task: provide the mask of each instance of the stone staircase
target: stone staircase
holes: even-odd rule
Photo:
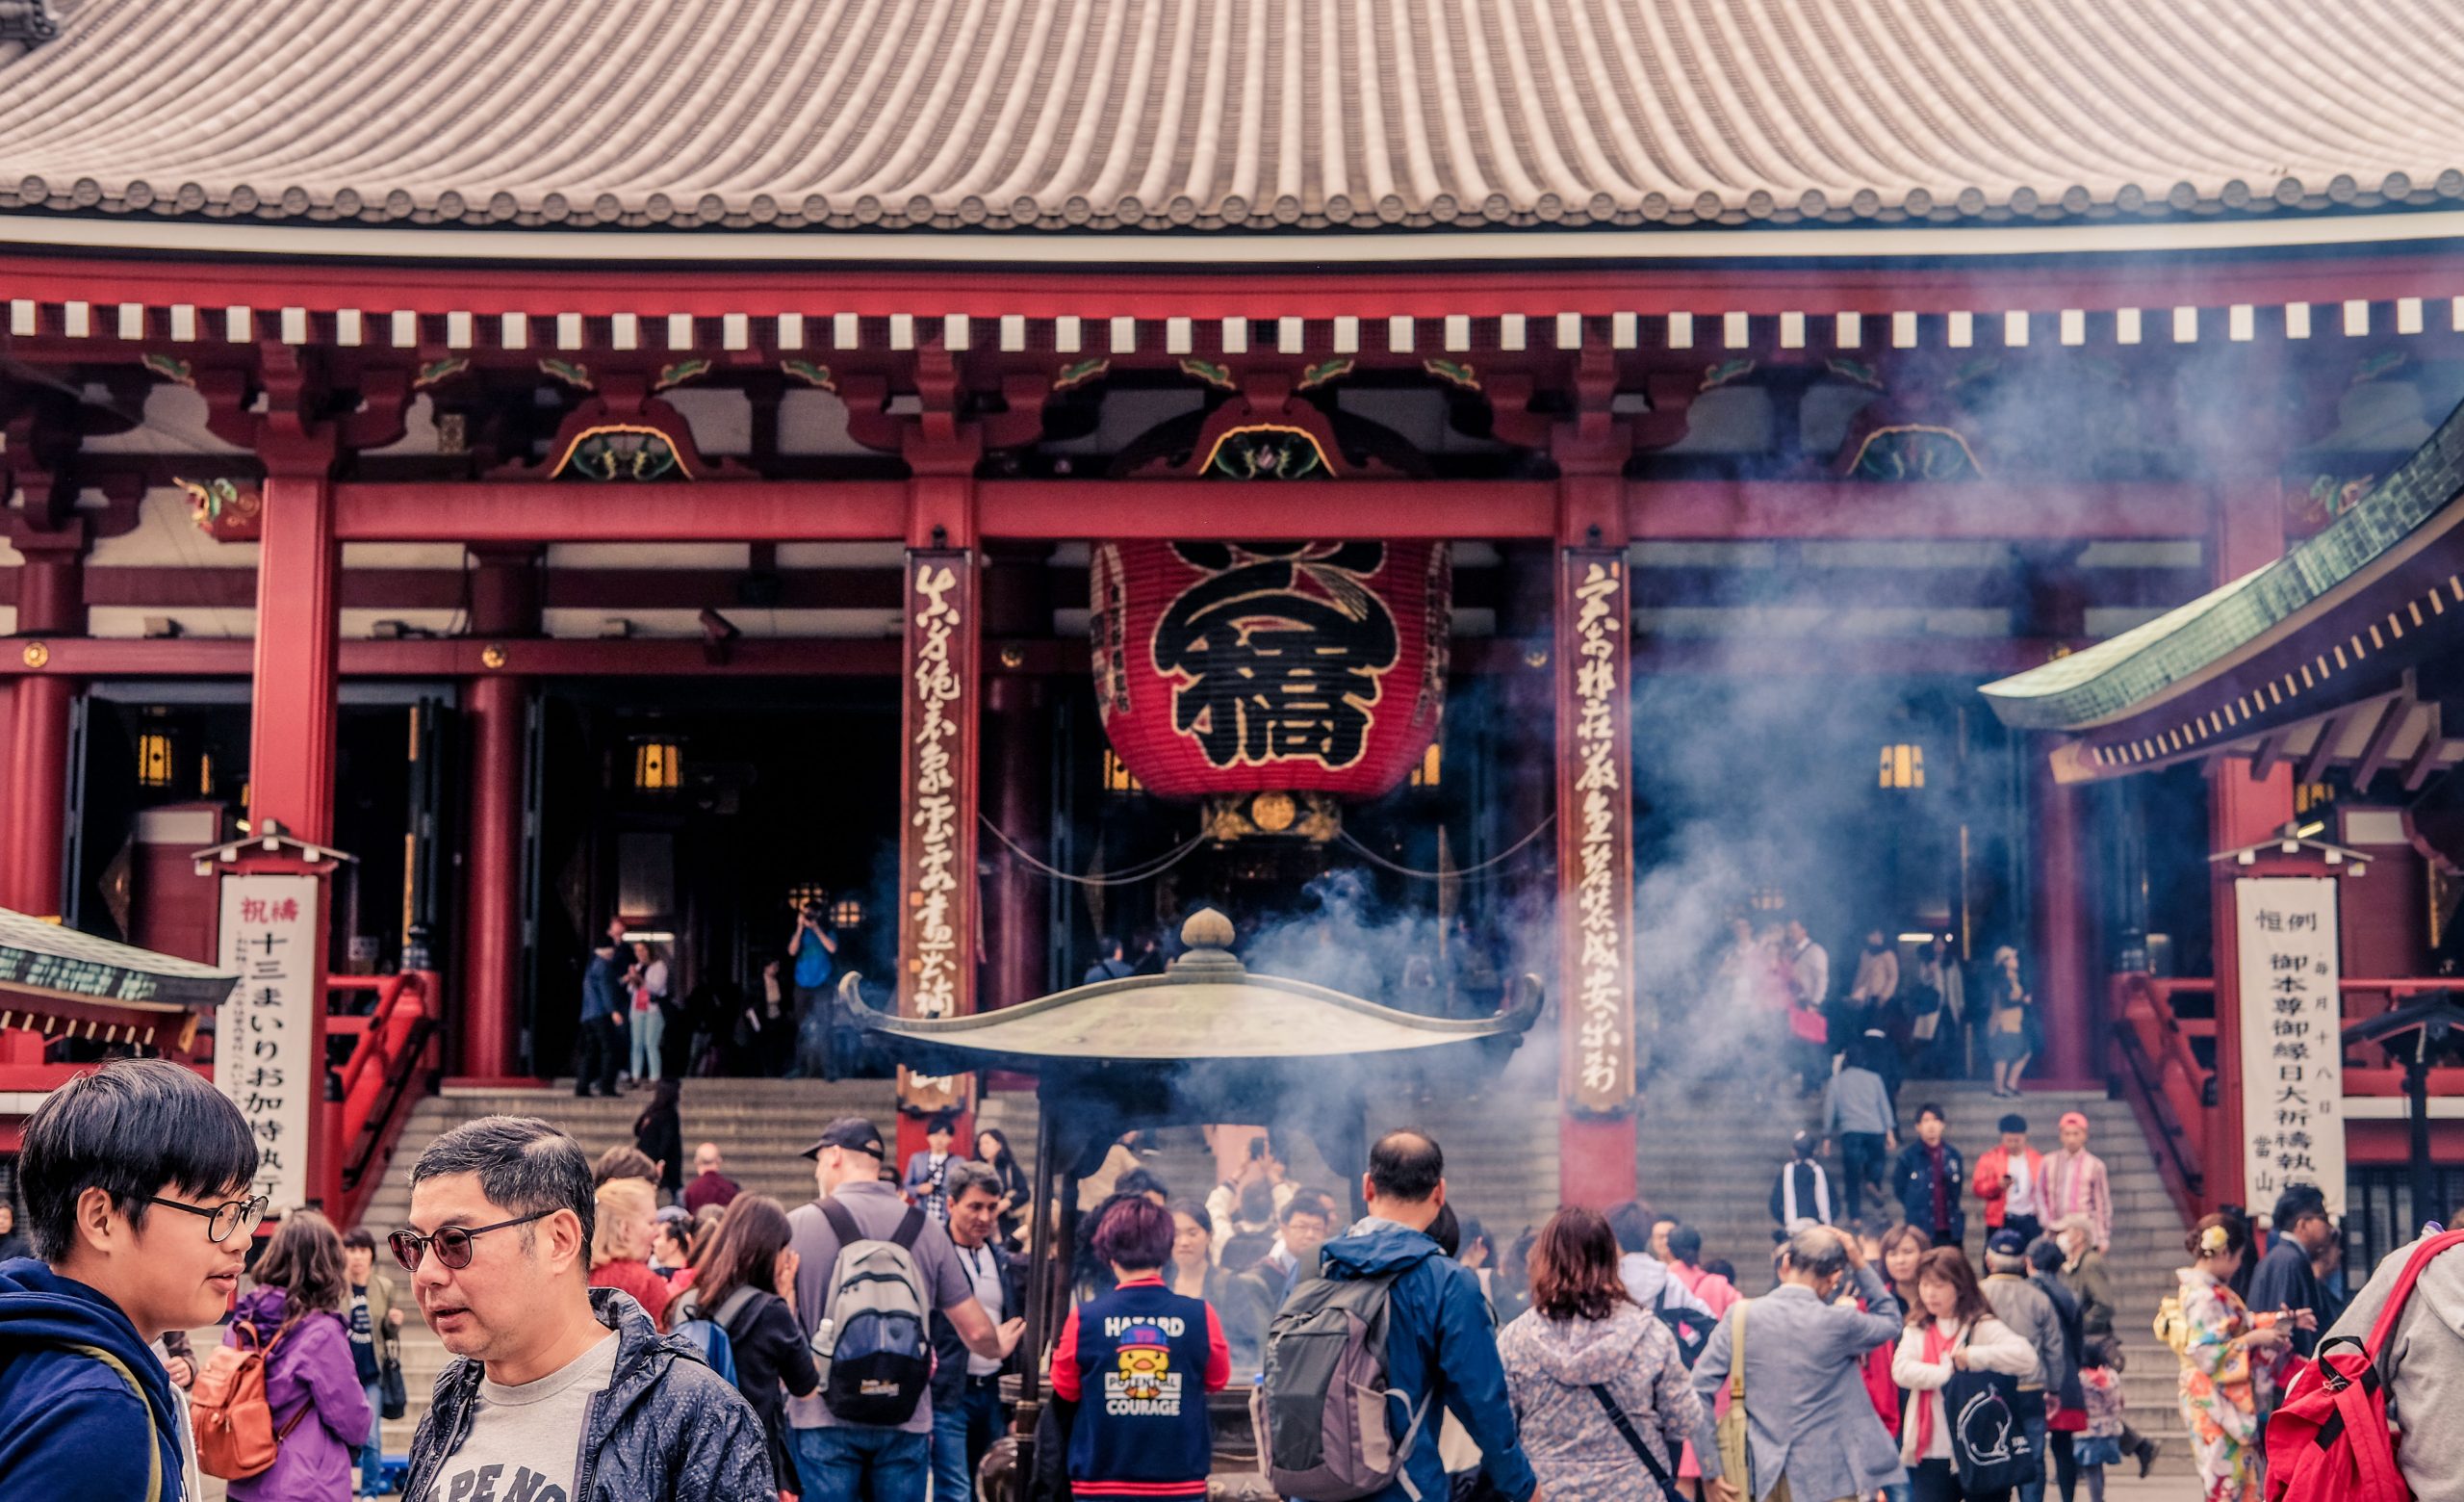
[[[1917,1108],[1929,1101],[1944,1107],[1950,1139],[1970,1162],[1998,1141],[1998,1119],[2012,1109],[2029,1120],[2031,1143],[2042,1152],[2056,1146],[2055,1123],[2064,1112],[2077,1109],[2091,1120],[2091,1148],[2107,1162],[2115,1203],[2115,1225],[2108,1257],[2117,1298],[2116,1329],[2129,1360],[2124,1384],[2130,1420],[2141,1432],[2165,1441],[2160,1474],[2189,1474],[2189,1451],[2175,1398],[2177,1361],[2153,1336],[2150,1326],[2157,1304],[2174,1285],[2186,1227],[2155,1166],[2152,1152],[2126,1103],[2094,1092],[2032,1091],[2018,1102],[1996,1100],[1984,1083],[1907,1081],[1899,1095],[1901,1116],[1912,1127]],[[1662,1082],[1654,1091],[1638,1132],[1638,1179],[1643,1196],[1661,1215],[1674,1215],[1702,1230],[1707,1256],[1733,1262],[1742,1291],[1758,1295],[1772,1286],[1769,1190],[1794,1132],[1817,1125],[1819,1102],[1800,1102],[1790,1095],[1762,1100],[1742,1083]],[[1981,1260],[1985,1231],[1978,1204],[1968,1199],[1968,1252]],[[1835,1152],[1824,1164],[1835,1179],[1839,1170]],[[1895,1201],[1885,1210],[1894,1222],[1900,1218]],[[1878,1213],[1869,1190],[1865,1213]]]

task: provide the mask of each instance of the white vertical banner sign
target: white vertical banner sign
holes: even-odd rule
[[[242,979],[218,1011],[214,1075],[218,1087],[238,1104],[254,1132],[262,1157],[255,1190],[267,1196],[274,1212],[304,1205],[310,1192],[308,1160],[313,1113],[321,1101],[322,1071],[314,1049],[320,877],[295,874],[229,874],[221,878],[219,933],[223,964]]]
[[[2339,937],[2336,881],[2333,877],[2239,878],[2236,889],[2246,1199],[2253,1210],[2265,1210],[2287,1186],[2313,1183],[2323,1192],[2331,1212],[2342,1215],[2346,1197],[2346,1137],[2343,1111]]]

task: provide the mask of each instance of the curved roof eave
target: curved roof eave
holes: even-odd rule
[[[1984,686],[1981,691],[2004,724],[2019,729],[2082,733],[2140,713],[2218,675],[2333,605],[2332,595],[2362,583],[2464,518],[2464,405],[2459,405],[2419,450],[2349,511],[2278,559],[2127,633],[2021,674]]]

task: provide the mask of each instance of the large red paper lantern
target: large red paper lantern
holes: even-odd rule
[[[1099,543],[1091,561],[1091,626],[1099,713],[1112,743],[1131,773],[1154,794],[1174,798],[1269,790],[1326,792],[1349,798],[1376,797],[1400,783],[1435,738],[1443,706],[1450,618],[1450,559],[1443,542],[1239,543]]]

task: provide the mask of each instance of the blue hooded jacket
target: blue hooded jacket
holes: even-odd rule
[[[182,1496],[181,1419],[165,1366],[120,1310],[99,1292],[32,1258],[0,1263],[0,1498],[44,1498],[51,1502],[140,1502],[148,1495],[147,1423],[158,1450],[161,1498],[174,1502]],[[108,1351],[125,1366],[145,1394],[141,1401],[117,1373],[95,1357],[68,1348],[81,1345]]]
[[[1435,1399],[1404,1470],[1422,1498],[1443,1498],[1449,1488],[1437,1442],[1438,1408],[1452,1411],[1481,1451],[1489,1481],[1511,1502],[1523,1502],[1536,1488],[1536,1479],[1521,1446],[1487,1303],[1475,1273],[1445,1256],[1427,1234],[1373,1216],[1357,1223],[1346,1235],[1323,1244],[1322,1275],[1339,1281],[1395,1273],[1387,1360],[1390,1389],[1416,1410],[1425,1396]],[[1409,1495],[1399,1479],[1368,1502],[1402,1502]]]

